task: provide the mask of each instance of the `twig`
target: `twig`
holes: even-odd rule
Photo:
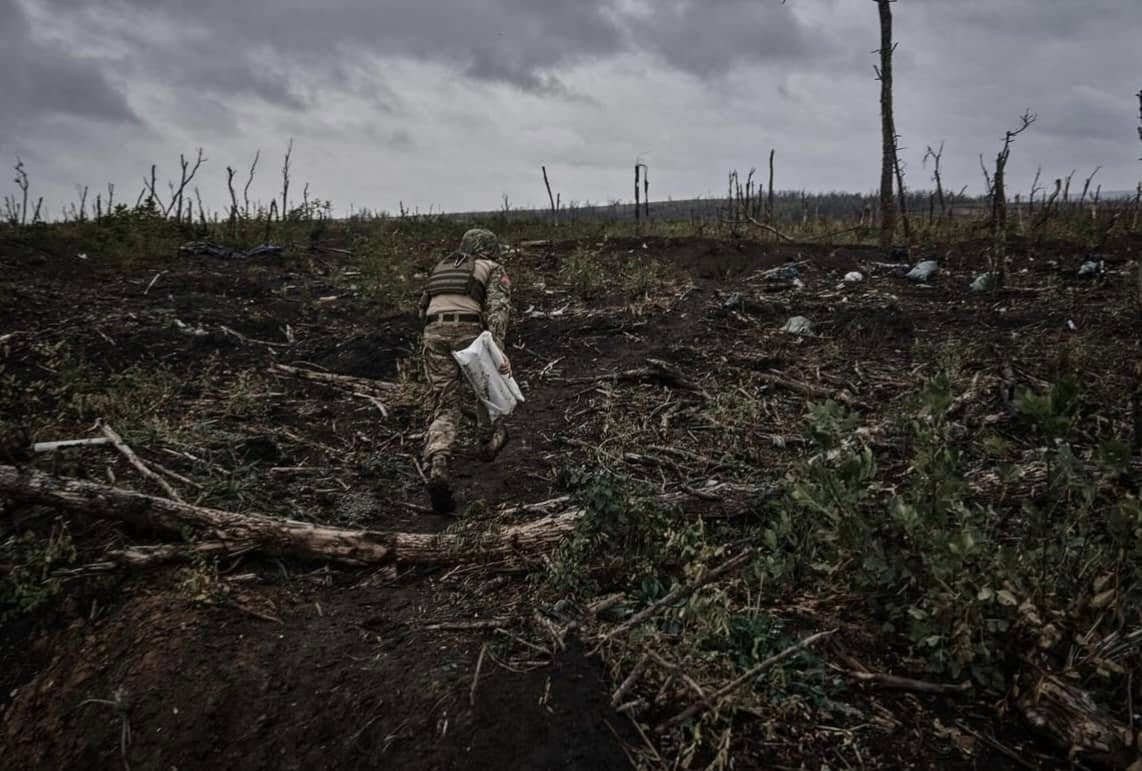
[[[113,429],[110,425],[100,421],[99,427],[103,434],[130,463],[146,478],[150,479],[159,485],[169,497],[178,502],[184,502],[181,497],[168,482],[145,465],[134,452]]]
[[[851,407],[866,407],[857,400],[846,390],[834,391],[822,387],[791,380],[780,376],[766,373],[758,373],[758,378],[764,382],[774,386],[778,386],[813,399],[832,399]]]
[[[144,292],[144,296],[148,295],[150,291],[161,276],[168,272],[164,270],[157,273],[152,279],[147,286]]]
[[[463,621],[442,622],[438,623],[426,625],[423,629],[430,631],[473,631],[494,629],[498,629],[507,624],[511,623],[512,619],[508,618],[498,618],[494,619]]]
[[[292,375],[299,378],[323,383],[353,390],[390,390],[400,388],[399,384],[353,376],[319,372],[276,363],[269,370],[272,374],[285,375]]]
[[[625,593],[615,593],[595,600],[590,603],[587,608],[590,614],[596,616],[622,603],[626,598]]]
[[[850,670],[842,670],[848,676],[874,686],[888,689],[901,690],[933,694],[956,694],[970,692],[973,686],[970,681],[958,684],[946,684],[917,680],[888,674]]]
[[[742,685],[786,658],[814,644],[821,639],[836,633],[835,629],[814,634],[768,658],[718,690],[705,699],[699,700],[660,725],[660,730],[667,730],[683,723],[717,705],[719,701]]]
[[[690,595],[698,589],[728,573],[738,567],[754,555],[753,548],[748,548],[731,559],[697,579],[676,588],[654,603],[633,616],[604,637],[604,641],[626,632],[653,616],[667,606]]]
[[[381,413],[384,418],[389,418],[389,412],[382,402],[374,396],[359,392],[353,392],[353,395],[368,401],[376,407]]]
[[[58,450],[72,447],[87,446],[100,446],[110,444],[111,440],[105,437],[43,442],[32,444],[32,451],[35,453],[42,453],[53,452]]]
[[[792,243],[794,239],[782,233],[773,227],[758,221],[752,217],[747,216],[746,218],[749,223],[775,235],[781,239],[789,243]]]
[[[528,641],[502,628],[495,628],[495,633],[505,636],[529,648],[545,655],[550,658],[553,658],[553,652],[544,647]]]
[[[289,347],[289,343],[278,343],[260,340],[248,337],[225,325],[220,325],[220,329],[223,333],[233,337],[243,342],[253,344],[258,344],[273,348],[280,348]]]
[[[475,707],[475,696],[484,658],[488,648],[488,644],[484,643],[481,648],[477,661],[471,685],[469,691],[469,705]]]
[[[1038,767],[1033,765],[1024,759],[1012,750],[998,741],[991,737],[976,731],[962,721],[957,721],[957,726],[988,746],[1004,755],[1024,768],[1033,770]]]
[[[644,653],[640,659],[612,696],[611,703],[613,707],[617,707],[622,703],[622,699],[626,694],[637,682],[646,668],[649,662],[649,655]]]
[[[150,463],[158,472],[174,480],[192,487],[198,488],[202,487],[197,482],[167,468],[154,460],[151,460]]]
[[[552,378],[552,382],[562,382],[570,384],[582,384],[607,381],[614,382],[644,381],[657,382],[670,386],[687,390],[700,390],[699,386],[684,376],[673,366],[663,361],[656,359],[647,359],[649,366],[607,374],[570,378]]]

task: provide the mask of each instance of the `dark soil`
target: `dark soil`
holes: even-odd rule
[[[244,558],[212,568],[195,565],[71,582],[64,596],[37,615],[0,624],[0,754],[5,768],[498,768],[618,768],[629,762],[623,747],[643,744],[629,719],[610,708],[611,683],[601,662],[573,641],[549,663],[493,629],[433,630],[432,624],[531,617],[534,607],[525,576],[488,570],[363,571]],[[370,403],[337,389],[268,374],[275,362],[388,381],[418,380],[416,315],[386,310],[360,290],[354,263],[159,257],[128,268],[0,243],[0,335],[14,332],[0,361],[24,408],[19,423],[37,441],[87,436],[95,412],[114,412],[141,455],[201,484],[194,497],[212,506],[386,530],[439,531],[451,522],[422,512],[428,502],[416,465],[425,416],[417,403],[393,402],[385,419]],[[470,435],[452,465],[464,503],[478,510],[561,495],[559,471],[595,457],[568,439],[598,442],[591,384],[567,384],[571,377],[618,372],[661,357],[703,382],[782,368],[786,377],[853,392],[875,415],[890,415],[943,346],[960,343],[972,367],[995,372],[1009,359],[1024,377],[1050,381],[1061,349],[1075,350],[1087,367],[1089,398],[1105,401],[1110,421],[1126,424],[1128,372],[1119,364],[1137,340],[1125,276],[1086,282],[1073,276],[1078,250],[1056,244],[1018,259],[1014,273],[1024,285],[1055,284],[1054,292],[972,295],[964,288],[983,263],[978,249],[963,247],[930,286],[881,275],[841,290],[840,276],[886,257],[876,250],[691,239],[610,241],[605,249],[619,256],[637,252],[666,264],[677,282],[664,301],[632,311],[610,296],[564,316],[525,318],[522,309],[555,312],[568,298],[519,285],[508,344],[528,401],[512,421],[512,440],[494,465],[478,462]],[[1001,767],[1008,759],[982,744],[965,754],[930,727],[951,711],[1018,748],[1029,763],[1049,765],[1056,754],[1034,742],[1023,727],[936,697],[877,700],[897,727],[872,729],[863,761],[891,767]],[[780,737],[748,736],[738,767],[838,763],[794,723]],[[121,459],[99,448],[34,461],[44,470],[147,488]],[[101,547],[151,538],[91,520],[73,528],[82,555],[97,560]],[[795,422],[804,408],[801,396],[764,391],[771,396],[765,433]],[[574,245],[560,244],[514,256],[535,271],[555,270]],[[795,444],[749,454],[747,463],[779,473],[800,452]],[[764,282],[758,272],[787,263],[799,264],[804,290]],[[792,314],[813,318],[822,336],[802,339],[772,334]],[[664,429],[663,443],[718,442],[708,426]],[[686,509],[731,521],[749,509],[740,502],[698,503]],[[10,516],[49,523],[52,512],[11,504]],[[881,653],[872,637],[856,644],[872,665]],[[1139,245],[1125,242],[1114,253],[1131,259]],[[470,704],[477,658],[489,646]],[[981,409],[1002,409],[998,395],[990,395]],[[103,403],[108,392],[135,404]],[[737,292],[749,302],[726,303]]]

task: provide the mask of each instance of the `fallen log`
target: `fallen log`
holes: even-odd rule
[[[0,464],[0,494],[17,500],[46,504],[99,517],[124,521],[139,527],[179,535],[189,529],[207,540],[253,547],[264,553],[356,565],[397,563],[412,564],[469,563],[494,561],[536,553],[552,546],[573,529],[583,513],[578,508],[547,515],[533,521],[489,532],[455,531],[431,534],[344,529],[256,513],[238,513],[199,506],[91,482],[57,477],[26,468]]]

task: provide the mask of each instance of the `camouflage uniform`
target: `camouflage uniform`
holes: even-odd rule
[[[500,246],[494,234],[487,230],[473,229],[465,233],[455,257],[456,265],[472,267],[472,277],[484,288],[482,301],[468,294],[439,294],[432,296],[427,289],[422,295],[420,305],[421,317],[428,320],[423,336],[423,352],[425,371],[430,391],[430,419],[424,446],[424,457],[431,465],[433,476],[431,484],[447,487],[446,463],[459,433],[461,418],[461,388],[467,388],[458,364],[451,354],[468,346],[486,328],[500,349],[505,350],[505,338],[510,312],[511,281],[503,266],[496,261],[500,255]],[[483,454],[487,457],[494,454],[506,439],[505,430],[492,424],[485,406],[477,400],[476,410],[479,437]],[[471,320],[443,321],[436,319],[440,313],[474,316]],[[450,495],[437,490],[433,492],[434,507],[439,508],[437,497],[450,500]],[[475,260],[473,267],[466,260]]]

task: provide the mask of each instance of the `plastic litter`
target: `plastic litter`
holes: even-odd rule
[[[1101,260],[1088,259],[1080,267],[1078,271],[1078,276],[1083,277],[1095,275],[1103,271],[1103,264]]]
[[[908,273],[910,269],[910,265],[903,263],[870,262],[866,267],[868,273],[876,273],[893,275],[902,277]]]
[[[812,323],[808,318],[801,316],[796,316],[789,319],[782,329],[783,332],[798,335],[808,335],[812,333]]]
[[[499,365],[503,358],[503,354],[495,343],[490,332],[484,331],[464,350],[452,352],[454,357],[479,400],[485,405],[493,422],[512,413],[518,404],[525,401],[523,395],[513,377],[506,377],[499,372]]]
[[[846,274],[843,279],[844,283],[857,283],[862,282],[864,277],[862,273],[855,271],[853,271]]]
[[[991,273],[985,273],[978,276],[970,285],[970,289],[975,292],[981,292],[990,290],[994,286],[994,282]]]
[[[793,264],[787,264],[764,271],[759,276],[764,280],[794,280],[800,278],[800,272],[797,266]]]
[[[926,282],[938,272],[938,263],[934,260],[926,260],[918,263],[906,276],[909,280],[919,282]]]

